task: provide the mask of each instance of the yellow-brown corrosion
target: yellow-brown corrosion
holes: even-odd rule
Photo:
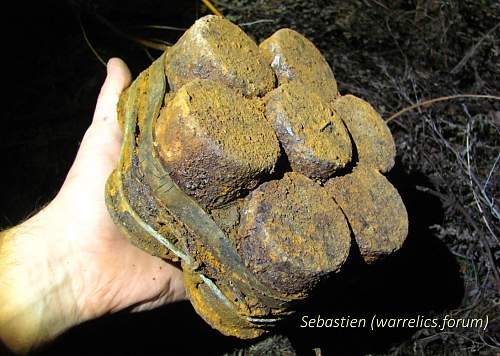
[[[393,185],[381,174],[374,168],[367,166],[358,166],[349,174],[329,180],[325,185],[325,189],[330,192],[334,199],[339,204],[347,218],[354,233],[357,244],[364,259],[368,263],[372,263],[398,250],[402,245],[408,233],[408,217],[405,206]]]
[[[197,274],[184,267],[184,283],[188,297],[196,311],[212,326],[224,334],[230,336],[237,336],[243,339],[248,339],[255,338],[265,333],[267,331],[257,327],[237,314],[234,308],[221,301]]]
[[[215,16],[205,16],[197,21],[180,39],[169,51],[166,62],[166,73],[171,90],[177,90],[183,85],[196,78],[216,80],[238,90],[246,96],[262,96],[274,87],[274,76],[271,69],[266,63],[259,50],[258,46],[238,27],[225,19]]]
[[[328,101],[334,100],[338,95],[337,84],[333,73],[330,67],[320,52],[314,45],[314,44],[302,35],[293,30],[284,28],[277,31],[271,36],[260,44],[259,46],[264,57],[275,73],[280,84],[284,84],[293,81],[301,82],[303,86],[310,88],[314,88],[320,92],[325,98]]]
[[[251,193],[242,210],[242,219],[237,239],[234,243],[247,266],[266,284],[275,288],[285,295],[306,292],[317,283],[322,276],[338,270],[347,258],[350,246],[350,232],[342,212],[326,191],[318,184],[299,173],[289,172],[281,179],[265,183]]]
[[[345,123],[352,137],[356,147],[359,162],[366,165],[370,165],[383,172],[387,172],[393,167],[396,152],[395,145],[391,132],[383,120],[370,104],[363,100],[352,95],[346,95],[340,97],[333,102],[332,107],[338,115]]]
[[[314,179],[327,179],[337,170],[344,167],[351,161],[352,151],[351,140],[344,124],[332,110],[319,93],[300,83],[295,83],[284,84],[267,95],[266,115],[272,124],[294,170],[304,174]]]
[[[271,172],[280,153],[278,142],[270,124],[265,119],[260,101],[246,99],[236,91],[214,81],[197,79],[190,82],[181,88],[167,107],[163,109],[155,127],[155,142],[164,165],[175,181],[186,192],[206,206],[211,207],[223,204],[237,197],[243,189],[254,189],[262,176]]]

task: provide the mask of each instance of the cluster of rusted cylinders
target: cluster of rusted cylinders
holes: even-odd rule
[[[290,29],[279,30],[258,46],[239,27],[219,17],[207,16],[199,20],[122,94],[119,106],[119,120],[124,132],[124,142],[119,166],[108,181],[107,192],[108,207],[115,222],[120,225],[133,243],[154,255],[182,262],[187,293],[197,312],[215,328],[226,334],[246,338],[259,336],[293,311],[297,302],[307,297],[322,279],[341,270],[352,248],[357,248],[366,263],[373,263],[399,249],[406,238],[408,227],[406,209],[397,191],[382,174],[393,167],[396,147],[388,127],[370,104],[352,95],[341,96],[331,69],[317,48],[303,36]]]

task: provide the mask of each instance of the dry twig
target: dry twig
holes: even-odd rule
[[[88,38],[87,34],[81,20],[81,18],[79,14],[77,16],[79,25],[84,39],[87,45],[93,53],[94,55],[104,67],[106,67],[106,63],[93,46]]]
[[[456,94],[458,95],[445,96],[431,99],[419,102],[405,108],[392,115],[384,121],[388,123],[392,121],[403,114],[414,109],[433,104],[439,102],[457,99],[467,98],[486,99],[496,100],[500,100],[500,96],[490,95],[463,94]]]
[[[460,61],[450,72],[451,74],[455,74],[457,73],[463,68],[470,58],[472,58],[475,53],[484,40],[497,29],[499,28],[500,24],[500,22],[499,22],[483,36],[482,36],[478,42],[469,49],[465,55]]]
[[[214,14],[218,16],[223,17],[222,13],[212,4],[210,0],[201,0],[206,7]]]

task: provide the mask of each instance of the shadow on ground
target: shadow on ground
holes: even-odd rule
[[[386,328],[370,331],[370,323],[373,316],[391,318],[404,318],[429,317],[459,305],[463,295],[463,284],[456,261],[445,245],[432,234],[429,227],[440,222],[443,217],[441,204],[438,198],[416,189],[417,186],[430,187],[426,177],[418,173],[406,175],[398,163],[387,177],[398,189],[408,210],[410,224],[408,237],[402,249],[382,263],[373,267],[364,266],[359,255],[353,249],[349,258],[349,264],[337,281],[331,281],[323,288],[315,299],[311,301],[288,327],[287,331],[298,352],[306,353],[315,348],[320,348],[324,354],[347,355],[355,355],[386,351],[392,344],[406,339],[419,328]],[[309,317],[336,318],[366,318],[366,328],[301,328],[302,318],[305,314]]]
[[[295,318],[282,327],[280,332],[288,336],[299,354],[313,354],[313,348],[320,348],[323,354],[354,355],[385,351],[393,344],[408,338],[419,328],[387,328],[371,331],[369,327],[372,316],[394,318],[428,317],[458,306],[463,294],[463,284],[454,258],[443,243],[433,236],[428,226],[439,223],[442,219],[441,202],[435,197],[416,189],[417,186],[430,187],[427,179],[418,173],[407,175],[399,164],[387,176],[398,189],[408,210],[410,222],[410,232],[404,247],[385,262],[373,267],[364,266],[360,257],[353,249],[348,264],[340,276],[324,285],[315,298],[305,305]],[[69,331],[54,343],[41,352],[42,355],[63,354],[89,354],[95,352],[97,346],[100,354],[141,354],[158,353],[219,355],[251,344],[233,338],[225,337],[210,328],[195,313],[188,302],[163,307],[155,311],[130,314],[125,312],[86,323]],[[310,317],[335,318],[367,318],[367,326],[363,328],[300,328],[304,314]]]

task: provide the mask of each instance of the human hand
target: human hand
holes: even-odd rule
[[[118,162],[121,136],[116,119],[116,106],[120,94],[130,83],[130,73],[124,62],[118,59],[111,59],[107,65],[108,75],[99,95],[92,123],[85,134],[75,160],[61,189],[53,201],[37,214],[17,227],[3,232],[0,236],[0,338],[14,351],[25,352],[53,338],[68,328],[81,322],[130,307],[135,311],[149,309],[185,298],[182,274],[179,269],[156,257],[151,256],[130,244],[113,223],[106,209],[104,198],[104,190],[106,179]]]

